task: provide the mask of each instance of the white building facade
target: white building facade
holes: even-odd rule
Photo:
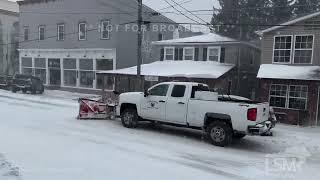
[[[101,89],[102,79],[96,78],[96,71],[116,69],[116,49],[20,49],[20,74],[27,74],[37,76],[41,78],[45,85],[55,87],[70,88],[94,90]],[[111,87],[109,90],[113,90]]]

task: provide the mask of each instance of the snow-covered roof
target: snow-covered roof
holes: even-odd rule
[[[175,77],[196,78],[209,78],[216,79],[220,77],[231,70],[235,65],[229,64],[224,64],[215,62],[203,61],[158,61],[153,63],[147,64],[143,64],[141,68],[141,74],[145,76]],[[137,75],[137,67],[135,66],[133,67],[116,70],[104,71],[96,72],[99,74],[116,74],[133,75]]]
[[[236,40],[235,39],[223,36],[213,33],[208,33],[210,34],[206,34],[195,36],[185,38],[173,39],[169,40],[157,41],[153,42],[154,45],[166,45],[171,44],[169,45],[176,44],[188,44],[207,43],[220,43],[218,44],[227,43],[231,43],[240,42]]]
[[[287,65],[267,64],[262,64],[260,67],[259,72],[257,77],[263,79],[281,79],[300,80],[320,80],[320,66],[291,66]]]
[[[18,11],[19,13],[19,7],[17,3],[16,2],[12,2],[7,0],[0,0],[0,9],[3,10],[17,13]]]
[[[293,24],[306,20],[320,15],[320,12],[316,12],[305,16],[300,17],[290,21],[280,24],[280,26],[274,26],[264,30],[259,31],[255,32],[260,35],[262,35],[262,34],[276,30],[285,26],[293,25]]]

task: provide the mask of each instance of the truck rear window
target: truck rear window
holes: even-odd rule
[[[180,97],[184,97],[185,93],[186,87],[185,85],[175,85],[173,88],[172,92],[171,97],[175,97],[179,98]]]

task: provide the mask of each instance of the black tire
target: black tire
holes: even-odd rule
[[[245,137],[247,135],[245,134],[241,134],[235,133],[234,135],[233,133],[233,138],[236,139],[241,139]]]
[[[127,128],[136,128],[138,124],[138,119],[139,119],[136,109],[131,109],[131,108],[129,109],[125,109],[121,114],[121,121],[123,126]]]
[[[31,89],[31,94],[35,95],[37,93],[36,89]]]
[[[26,89],[22,89],[22,91],[23,93],[27,93],[27,90]]]
[[[220,121],[216,121],[212,123],[207,127],[207,135],[209,140],[210,140],[213,145],[223,147],[228,146],[232,141],[232,135],[233,137],[232,128],[226,122]]]
[[[15,93],[17,92],[17,89],[14,87],[12,87],[11,90],[14,94]]]

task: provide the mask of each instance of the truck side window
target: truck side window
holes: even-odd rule
[[[194,86],[192,87],[191,98],[195,98],[195,92],[198,91],[209,91],[209,87],[205,86]]]
[[[186,87],[185,85],[175,85],[173,88],[172,92],[171,97],[178,97],[176,98],[184,97],[185,93]]]
[[[153,88],[150,90],[149,91],[149,95],[154,96],[166,96],[167,94],[167,93],[169,86],[168,84],[164,84],[157,86]]]

